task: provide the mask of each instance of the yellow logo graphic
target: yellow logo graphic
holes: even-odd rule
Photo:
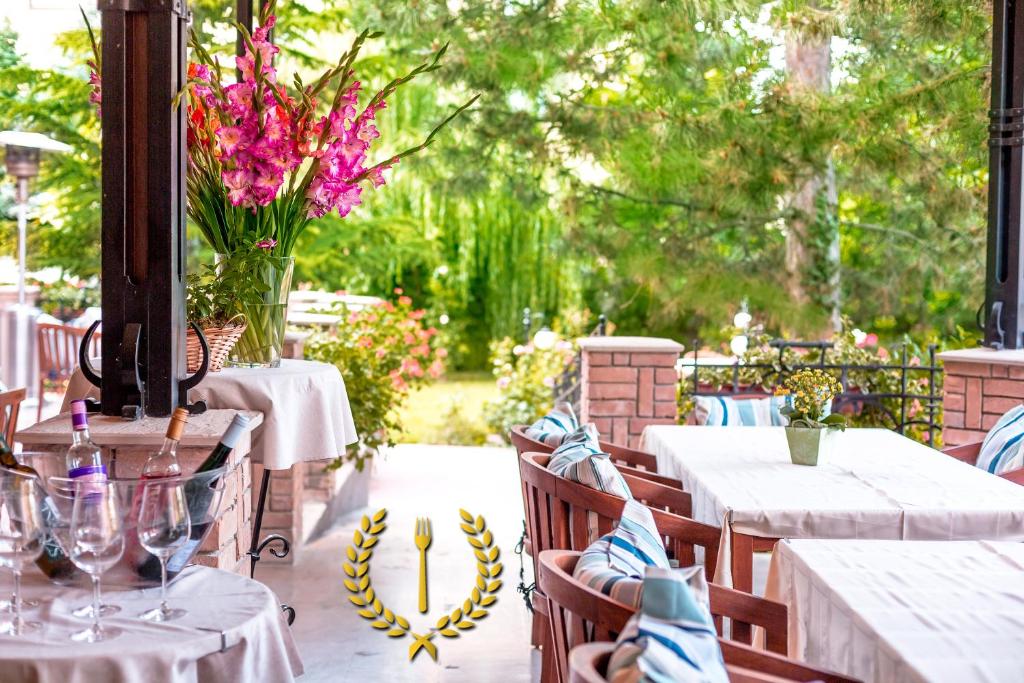
[[[432,641],[438,634],[446,638],[455,638],[475,627],[477,621],[487,616],[489,606],[495,603],[502,581],[498,578],[503,568],[500,560],[500,550],[493,542],[493,534],[487,529],[485,519],[460,509],[460,527],[473,551],[477,567],[477,578],[468,598],[450,614],[442,617],[430,628],[421,633],[414,632],[409,621],[385,606],[372,586],[369,571],[373,550],[385,528],[386,509],[381,509],[372,516],[363,516],[359,530],[354,532],[352,545],[346,549],[347,561],[342,564],[346,577],[343,583],[350,593],[349,600],[359,608],[358,614],[371,622],[371,627],[387,632],[388,637],[401,638],[408,634],[414,639],[409,649],[409,660],[413,659],[421,649],[427,651],[436,662],[438,649]],[[419,612],[428,612],[427,589],[426,552],[432,541],[431,521],[427,518],[419,518],[416,523],[414,541],[420,555],[419,592]]]

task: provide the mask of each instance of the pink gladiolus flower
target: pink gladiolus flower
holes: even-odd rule
[[[270,238],[268,239],[264,239],[256,242],[255,246],[260,249],[266,250],[270,250],[277,246],[277,240]]]

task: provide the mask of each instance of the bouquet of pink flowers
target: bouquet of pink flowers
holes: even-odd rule
[[[228,85],[220,64],[193,36],[190,44],[196,61],[189,64],[187,84],[175,104],[187,104],[189,166],[187,176],[188,214],[215,252],[224,256],[258,248],[269,254],[267,305],[277,309],[239,310],[249,318],[249,328],[237,347],[251,357],[250,364],[277,364],[265,356],[279,350],[283,333],[283,316],[290,284],[291,256],[297,240],[310,221],[336,210],[342,218],[361,202],[364,189],[385,185],[385,173],[403,158],[424,150],[450,121],[467,109],[476,98],[459,107],[431,131],[421,144],[373,163],[368,159],[371,148],[380,135],[374,121],[396,89],[418,76],[437,69],[448,45],[437,51],[429,61],[387,84],[360,106],[361,85],[351,68],[366,40],[380,35],[363,31],[333,67],[307,85],[296,73],[291,90],[280,81],[273,61],[280,49],[268,39],[276,21],[273,1],[261,6],[259,25],[251,34],[238,25],[247,49],[234,61],[240,77]],[[90,63],[94,90],[91,99],[98,107],[101,101],[100,56],[94,40],[95,61]],[[262,339],[255,338],[264,326],[274,328]]]

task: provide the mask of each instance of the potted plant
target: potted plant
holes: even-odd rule
[[[244,311],[261,303],[268,287],[262,276],[269,257],[268,250],[257,244],[246,251],[240,251],[220,261],[214,266],[206,265],[202,273],[189,275],[186,284],[186,304],[188,320],[197,324],[203,331],[210,349],[209,371],[216,372],[221,369],[229,354],[247,329],[248,321]],[[196,372],[201,361],[202,354],[198,336],[189,328],[187,336],[187,372]]]
[[[789,424],[785,429],[791,460],[794,464],[815,466],[823,460],[829,435],[836,430],[845,430],[846,420],[844,416],[830,413],[832,401],[842,390],[842,386],[836,378],[820,369],[803,369],[789,376],[775,393],[786,398],[786,405],[779,411],[789,419]]]

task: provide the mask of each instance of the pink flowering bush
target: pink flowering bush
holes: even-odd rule
[[[343,315],[344,322],[335,336],[320,336],[307,341],[305,357],[335,364],[344,376],[357,430],[361,438],[361,444],[350,446],[345,458],[340,458],[333,464],[338,467],[347,459],[361,469],[366,459],[382,446],[393,445],[394,439],[402,430],[399,413],[410,391],[441,376],[448,351],[439,345],[437,329],[424,325],[425,311],[413,307],[412,299],[395,290],[400,295],[395,303],[387,301],[356,311],[348,311],[343,306],[331,312]]]

